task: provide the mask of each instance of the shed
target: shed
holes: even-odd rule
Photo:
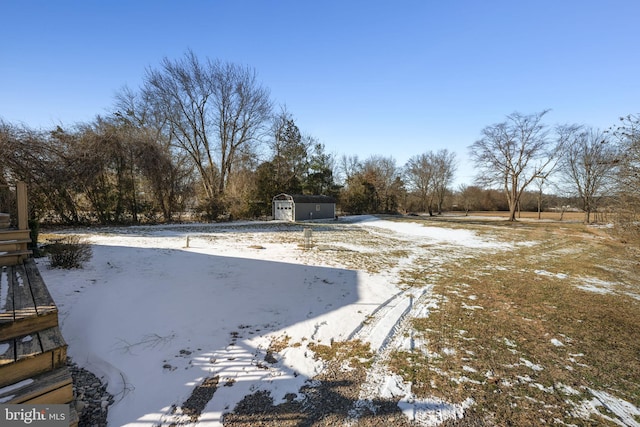
[[[335,210],[336,200],[332,197],[321,195],[290,195],[282,193],[273,197],[273,203],[272,207],[274,219],[278,220],[297,221],[315,219],[331,219],[335,218]]]

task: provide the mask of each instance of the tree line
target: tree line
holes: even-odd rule
[[[477,172],[476,185],[451,188],[457,167],[455,153],[445,150],[426,150],[399,166],[391,156],[375,155],[365,159],[328,153],[322,143],[299,128],[292,113],[284,107],[274,107],[269,90],[258,81],[256,70],[232,63],[199,58],[190,51],[176,61],[165,57],[157,68],[147,69],[140,89],[123,88],[116,96],[111,114],[96,117],[92,122],[46,130],[0,121],[0,185],[21,179],[30,185],[31,214],[35,219],[56,221],[67,224],[96,223],[104,224],[177,221],[192,218],[211,220],[260,217],[271,214],[271,198],[278,193],[333,195],[344,213],[426,212],[434,216],[446,209],[474,210],[481,207],[498,190],[513,221],[525,198],[536,199],[538,209],[542,208],[549,192],[578,198],[588,222],[605,197],[609,204],[614,198],[631,225],[637,213],[639,116],[626,116],[618,125],[602,131],[575,125],[548,126],[543,120],[548,112],[507,115],[505,121],[481,129],[480,138],[468,147]]]

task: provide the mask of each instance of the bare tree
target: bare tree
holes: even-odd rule
[[[368,158],[363,164],[362,173],[366,182],[370,183],[373,187],[376,198],[374,211],[393,212],[397,211],[401,197],[401,193],[403,189],[403,185],[400,179],[400,173],[393,158],[374,155]]]
[[[617,227],[626,239],[640,239],[640,234],[640,114],[620,117],[620,124],[611,130],[619,145],[618,166],[616,176],[616,184],[618,204]]]
[[[405,176],[411,190],[418,194],[420,201],[420,207],[422,211],[428,210],[429,214],[433,216],[433,206],[435,202],[437,213],[441,214],[444,200],[447,191],[455,172],[455,153],[444,149],[434,153],[430,151],[410,158],[405,166]]]
[[[433,153],[429,152],[410,157],[405,166],[405,176],[410,190],[414,191],[418,194],[420,201],[420,207],[423,212],[427,210],[432,214],[432,205],[435,193],[435,177],[436,173],[434,165]]]
[[[446,149],[441,149],[434,156],[435,173],[434,178],[434,183],[435,199],[437,203],[437,208],[438,214],[442,214],[442,208],[447,191],[455,173],[456,165],[455,154],[454,152],[450,152]]]
[[[554,141],[550,138],[548,128],[542,123],[542,119],[548,110],[539,113],[528,115],[514,113],[508,116],[505,122],[486,127],[482,131],[482,138],[473,143],[470,147],[471,157],[479,171],[477,182],[484,185],[497,185],[503,188],[508,204],[510,213],[509,218],[511,222],[516,220],[516,210],[522,195],[529,184],[536,178],[548,175],[548,169],[557,162],[559,153],[564,141],[563,135],[559,135]]]
[[[111,120],[118,130],[128,142],[129,148],[134,157],[131,162],[135,166],[138,179],[139,191],[142,197],[138,202],[145,215],[152,215],[148,219],[155,220],[156,213],[161,213],[164,221],[171,221],[175,211],[184,211],[184,205],[188,196],[192,192],[194,174],[188,157],[183,151],[172,149],[171,134],[166,131],[166,121],[163,116],[157,114],[157,110],[153,108],[149,100],[143,99],[140,94],[136,94],[126,88],[116,96],[116,110]]]
[[[404,184],[400,176],[400,171],[396,166],[394,158],[372,155],[361,163],[357,161],[357,157],[342,157],[343,166],[347,171],[347,177],[346,184],[341,194],[341,203],[344,210],[353,213],[396,212],[404,195]]]
[[[562,158],[561,169],[564,180],[580,198],[582,202],[582,208],[585,213],[585,222],[589,223],[591,219],[591,214],[597,210],[598,200],[611,188],[610,186],[616,154],[614,148],[608,139],[608,135],[598,130],[586,129],[581,132],[577,133],[570,139]]]
[[[248,152],[251,144],[258,141],[271,112],[271,104],[268,90],[258,83],[255,71],[247,67],[212,60],[200,61],[192,51],[188,51],[182,60],[172,61],[164,57],[160,69],[147,71],[142,97],[153,101],[155,106],[163,115],[174,145],[188,154],[199,173],[206,197],[212,200],[217,196],[223,195],[228,178],[237,159]]]
[[[476,186],[470,186],[465,184],[461,184],[458,188],[457,193],[457,197],[459,201],[459,205],[464,211],[466,216],[468,216],[469,211],[477,208],[479,202],[482,197],[483,190]]]
[[[342,184],[346,184],[358,173],[359,173],[362,167],[362,164],[357,155],[349,156],[343,154],[340,159],[338,169],[341,177],[340,182]]]

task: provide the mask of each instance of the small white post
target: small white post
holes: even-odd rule
[[[304,244],[305,249],[310,249],[311,247],[312,233],[312,229],[309,227],[305,227],[304,230],[304,234],[305,246]]]

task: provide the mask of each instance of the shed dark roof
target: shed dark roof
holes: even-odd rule
[[[273,200],[292,200],[296,203],[328,203],[335,204],[336,202],[335,198],[329,196],[321,195],[300,195],[298,194],[290,195],[282,193],[273,198]]]

